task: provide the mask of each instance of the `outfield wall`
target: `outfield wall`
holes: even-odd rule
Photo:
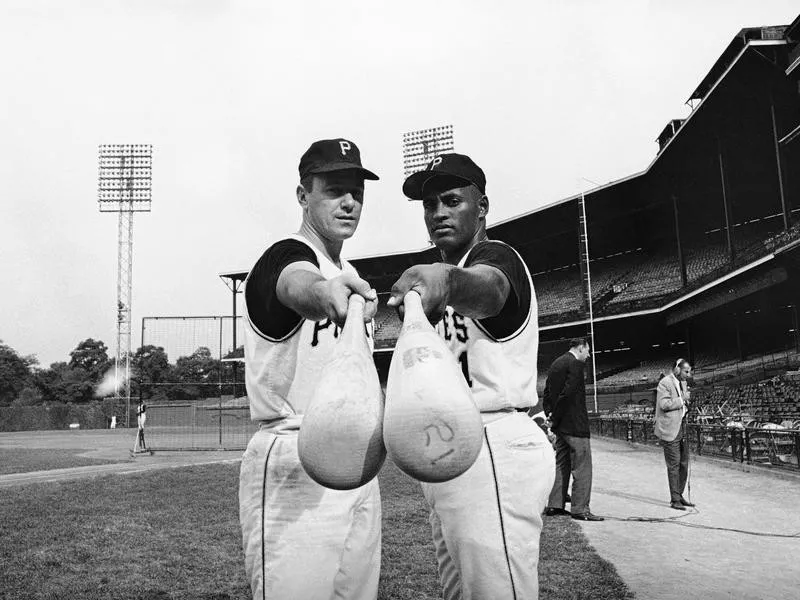
[[[87,404],[62,404],[50,403],[46,405],[0,407],[0,432],[50,430],[68,429],[70,424],[78,423],[81,429],[104,429],[110,427],[111,417],[116,415],[119,421],[125,420],[120,416],[125,414],[124,402],[118,402],[112,399],[107,399],[100,401],[93,401]],[[135,414],[131,422],[136,423]]]

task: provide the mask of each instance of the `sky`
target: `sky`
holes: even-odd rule
[[[250,267],[271,242],[299,227],[300,212],[295,195],[299,157],[315,139],[345,137],[358,143],[364,165],[382,177],[367,184],[360,228],[344,247],[345,258],[417,249],[428,245],[420,205],[403,198],[402,133],[451,123],[456,151],[468,154],[485,170],[490,207],[488,225],[593,187],[644,170],[656,156],[656,137],[670,119],[688,116],[686,100],[741,27],[788,24],[798,15],[797,0],[510,1],[296,2],[253,0],[0,0],[0,207],[0,339],[23,355],[36,354],[42,366],[65,360],[82,339],[103,339],[113,356],[116,338],[117,214],[99,213],[97,199],[99,144],[153,144],[152,212],[134,216],[132,348],[138,347],[143,316],[231,314],[231,294],[217,274]]]

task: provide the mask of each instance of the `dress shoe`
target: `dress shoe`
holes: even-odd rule
[[[673,501],[670,503],[670,507],[674,509],[679,510],[685,511],[686,507],[679,501]]]
[[[688,501],[681,497],[680,501],[680,505],[681,504],[686,507],[695,507],[695,504]]]
[[[566,494],[565,497],[565,503],[571,503],[571,498],[570,494]]]
[[[577,514],[570,514],[573,519],[585,521],[604,521],[604,518],[593,514],[590,512],[585,513]]]
[[[547,507],[544,513],[545,516],[559,516],[570,515],[571,513],[562,508]]]

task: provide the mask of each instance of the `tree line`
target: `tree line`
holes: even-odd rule
[[[31,406],[50,403],[86,403],[99,398],[98,385],[114,371],[115,359],[108,356],[108,349],[104,342],[89,338],[82,341],[69,353],[70,361],[56,362],[45,368],[41,367],[35,355],[22,356],[13,348],[0,340],[0,406]],[[244,394],[242,369],[238,368],[236,390],[233,389],[234,364],[215,358],[207,347],[199,347],[190,355],[180,357],[172,364],[163,347],[147,345],[139,348],[131,356],[131,397],[153,401],[185,400]],[[103,396],[113,395],[113,390],[102,390]]]

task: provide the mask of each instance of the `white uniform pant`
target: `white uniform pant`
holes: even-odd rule
[[[555,478],[555,460],[552,446],[545,434],[527,414],[515,411],[485,424],[483,447],[474,465],[460,477],[444,483],[422,484],[423,492],[431,508],[430,518],[444,600],[534,600],[538,599],[538,575],[539,541],[543,523],[541,515],[546,505]]]
[[[297,431],[286,431],[275,434],[262,429],[253,436],[243,457],[240,474],[239,501],[246,571],[254,599],[263,600],[374,600],[377,596],[381,555],[381,506],[377,478],[357,490],[341,491],[328,489],[310,479],[300,464],[297,449]]]

